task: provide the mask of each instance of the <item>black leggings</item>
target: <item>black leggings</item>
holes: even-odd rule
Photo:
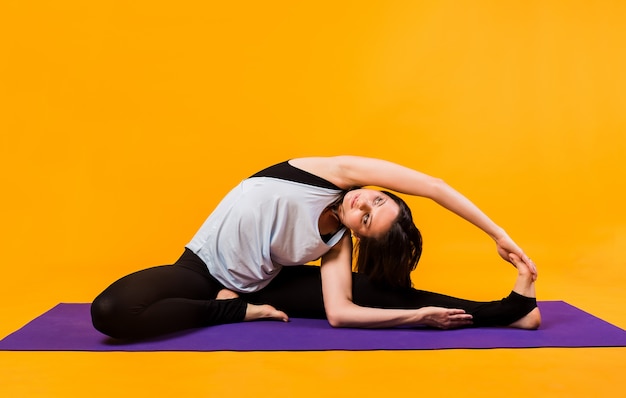
[[[313,318],[325,318],[319,267],[307,265],[284,267],[268,286],[255,293],[241,294],[239,299],[216,300],[217,293],[224,287],[210,275],[204,262],[187,248],[176,264],[149,268],[126,276],[115,282],[100,294],[92,303],[91,312],[94,327],[101,332],[114,338],[127,339],[147,338],[192,328],[243,321],[247,303],[260,304],[269,304],[287,313],[290,317]],[[473,326],[506,326],[523,317],[536,307],[536,299],[522,296],[514,292],[502,300],[487,302],[477,302],[414,289],[392,289],[373,285],[364,275],[353,273],[353,303],[367,307],[413,309],[429,306],[462,309],[473,316]]]

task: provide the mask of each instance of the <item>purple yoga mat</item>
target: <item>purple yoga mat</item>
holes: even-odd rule
[[[411,329],[337,329],[330,327],[326,320],[302,319],[292,319],[289,323],[266,321],[221,325],[193,330],[147,341],[128,343],[122,343],[110,339],[93,329],[90,319],[89,304],[59,304],[12,334],[0,341],[0,350],[25,351],[311,351],[334,350],[401,350],[567,347],[605,347],[626,346],[626,331],[604,321],[562,301],[545,301],[539,303],[544,323],[538,331],[531,331],[506,328],[474,328],[444,331],[423,328]]]

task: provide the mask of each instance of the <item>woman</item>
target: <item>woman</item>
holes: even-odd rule
[[[539,327],[540,317],[534,296],[535,265],[507,234],[466,198],[440,180],[387,161],[353,156],[294,159],[268,168],[243,181],[224,198],[186,247],[182,256],[174,265],[155,267],[126,276],[113,284],[97,297],[92,305],[92,317],[95,328],[114,338],[144,338],[196,327],[266,318],[287,321],[287,314],[299,317],[326,317],[333,327],[384,327],[425,325],[441,328],[451,328],[472,325],[497,325],[530,328]],[[502,300],[484,303],[469,301],[411,289],[410,272],[415,268],[421,253],[421,237],[404,202],[392,193],[359,188],[372,185],[407,194],[429,198],[480,228],[495,240],[499,254],[518,268],[519,275],[511,295]],[[352,233],[358,242],[357,273],[352,272]],[[321,257],[321,267],[300,265]]]

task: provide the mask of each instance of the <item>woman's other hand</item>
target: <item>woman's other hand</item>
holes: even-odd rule
[[[418,310],[421,314],[421,320],[420,324],[441,329],[451,329],[472,325],[472,315],[465,313],[465,311],[461,309],[452,309],[437,307],[423,307]]]

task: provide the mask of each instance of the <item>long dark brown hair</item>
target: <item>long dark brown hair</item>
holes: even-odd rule
[[[415,269],[422,253],[422,237],[420,231],[414,224],[411,211],[407,204],[395,194],[386,191],[382,191],[398,204],[400,211],[398,216],[388,232],[380,238],[361,237],[355,246],[356,264],[356,271],[367,275],[372,282],[385,286],[407,288],[411,287],[410,273]]]

